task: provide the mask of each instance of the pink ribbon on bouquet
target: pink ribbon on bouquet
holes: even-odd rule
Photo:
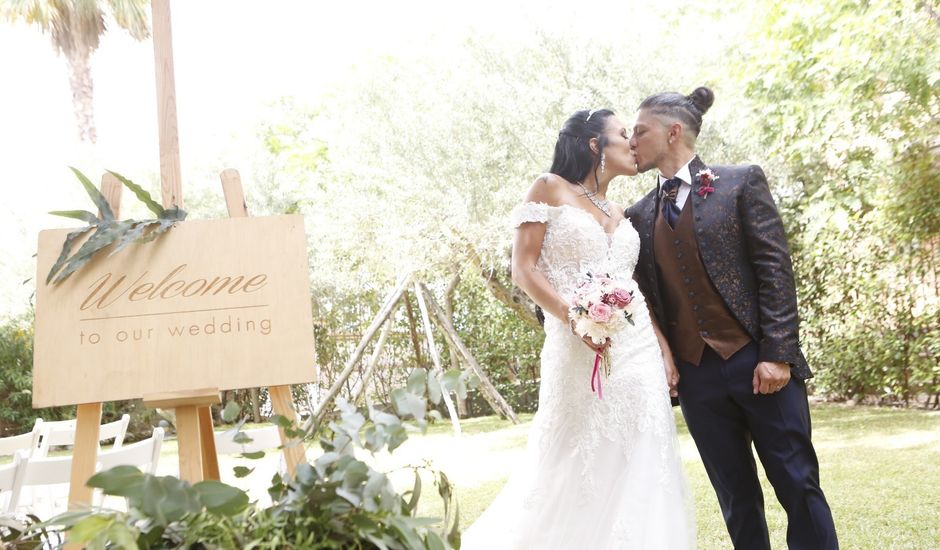
[[[591,384],[592,392],[597,392],[599,399],[603,399],[603,393],[601,383],[601,375],[599,367],[602,358],[600,354],[596,354],[594,364],[593,370],[591,378]],[[595,386],[595,380],[596,382],[596,389]]]

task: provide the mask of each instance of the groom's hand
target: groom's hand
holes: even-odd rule
[[[755,369],[752,382],[754,394],[770,394],[775,393],[781,389],[789,382],[791,374],[790,367],[787,363],[771,362],[760,362]]]

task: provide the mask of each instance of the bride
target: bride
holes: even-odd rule
[[[512,226],[517,227],[512,256],[512,279],[547,313],[544,326],[546,335],[541,355],[539,407],[530,433],[526,459],[490,507],[463,536],[464,549],[684,549],[694,547],[694,526],[687,498],[669,395],[674,393],[679,378],[667,343],[646,308],[645,301],[632,278],[640,246],[638,235],[620,207],[605,199],[610,180],[616,176],[638,174],[625,125],[607,109],[577,112],[567,120],[557,138],[551,172],[538,178],[529,190],[524,202],[512,211]],[[567,315],[578,279],[585,272],[606,273],[633,292],[633,323],[600,345],[575,335]],[[591,383],[595,354],[610,351],[609,377],[603,381],[603,398],[592,392]]]

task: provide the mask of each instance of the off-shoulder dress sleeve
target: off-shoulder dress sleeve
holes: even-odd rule
[[[549,204],[538,202],[526,202],[515,207],[510,214],[511,227],[516,228],[526,222],[547,223],[549,220]]]

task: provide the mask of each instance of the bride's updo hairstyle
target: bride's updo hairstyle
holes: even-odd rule
[[[598,161],[608,141],[607,137],[603,135],[606,124],[606,119],[614,114],[610,109],[598,109],[596,110],[579,110],[569,117],[559,133],[555,146],[553,161],[549,172],[557,175],[570,182],[582,182],[592,170],[596,171]],[[593,138],[598,138],[598,151],[595,155],[591,150],[588,142]]]
[[[714,102],[714,92],[708,87],[697,87],[689,96],[674,92],[663,92],[647,97],[640,105],[639,109],[646,111],[669,123],[680,122],[685,127],[690,140],[688,144],[693,145],[701,129],[703,115],[707,112]]]

